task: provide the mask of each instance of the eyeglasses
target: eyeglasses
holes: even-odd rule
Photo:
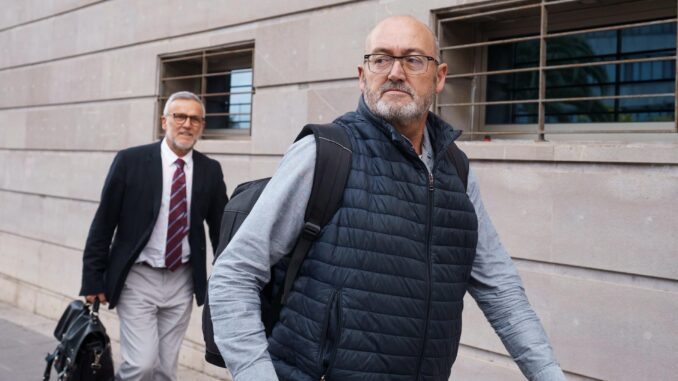
[[[377,74],[382,74],[390,72],[396,60],[399,60],[406,74],[416,75],[425,73],[428,69],[428,62],[432,61],[438,64],[438,61],[432,57],[424,55],[416,55],[396,56],[385,54],[365,54],[364,58],[370,71]]]
[[[183,125],[187,119],[190,119],[190,125],[196,127],[201,126],[205,119],[202,117],[193,115],[189,115],[181,113],[173,113],[169,115],[171,115],[175,122],[179,124],[179,125]]]

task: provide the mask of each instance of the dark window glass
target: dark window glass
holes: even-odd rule
[[[673,93],[675,85],[675,60],[643,62],[557,69],[546,71],[546,99],[554,99],[608,96]],[[611,31],[593,32],[547,39],[547,66],[676,55],[676,23],[629,28]],[[674,97],[670,96],[625,99],[547,102],[545,107],[546,123],[639,122],[670,121],[674,118]],[[487,76],[487,101],[526,100],[538,100],[538,71]],[[537,40],[488,47],[488,70],[501,70],[537,67],[539,52]],[[529,124],[537,122],[537,104],[510,104],[486,106],[486,124]]]
[[[252,69],[232,70],[228,75],[209,77],[207,79],[207,87],[206,106],[208,117],[206,120],[206,129],[218,129],[222,128],[241,129],[246,129],[250,127],[250,120],[252,96]],[[208,95],[210,94],[220,94],[218,95]]]

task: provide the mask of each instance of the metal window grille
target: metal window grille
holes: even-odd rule
[[[172,93],[179,91],[191,91],[200,97],[206,108],[204,138],[217,138],[231,136],[249,135],[251,127],[252,97],[256,90],[253,84],[253,60],[254,48],[252,44],[205,49],[160,57],[161,74],[160,79],[160,94],[158,98],[158,109],[161,114],[167,100]]]
[[[464,107],[466,134],[473,136],[512,135],[536,135],[537,141],[545,141],[545,134],[574,133],[667,133],[678,133],[678,103],[676,99],[678,92],[675,34],[672,54],[661,54],[648,57],[634,57],[595,59],[586,62],[564,63],[547,63],[547,45],[557,38],[593,32],[617,31],[656,25],[676,24],[677,0],[506,0],[487,2],[457,7],[437,13],[436,33],[441,41],[440,54],[450,67],[444,91],[437,97],[435,106],[437,113],[453,115],[451,109],[458,113]],[[547,75],[560,70],[655,62],[673,61],[673,87],[670,92],[638,92],[631,94],[623,94],[588,96],[547,96]],[[668,97],[673,98],[672,123],[667,129],[664,122],[660,129],[646,126],[639,128],[629,127],[609,129],[602,124],[591,123],[585,128],[549,128],[546,112],[547,105],[561,102],[614,101]],[[487,50],[493,45],[533,42],[538,45],[538,62],[528,67],[517,67],[505,70],[487,70]],[[538,81],[533,97],[522,99],[486,100],[488,77],[505,74],[514,75],[519,73],[537,73]],[[483,112],[488,106],[527,104],[536,105],[536,123],[531,125],[512,125],[502,130],[490,130],[485,128]],[[613,14],[618,13],[616,18],[597,21],[594,17],[589,20],[567,20],[568,14],[583,14],[581,12]],[[487,38],[485,32],[496,28],[496,23],[509,20],[514,23],[513,31],[496,32],[494,38]],[[531,27],[521,24],[521,20],[530,20]],[[642,10],[634,13],[632,9]]]

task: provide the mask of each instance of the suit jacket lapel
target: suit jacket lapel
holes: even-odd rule
[[[157,219],[159,212],[162,197],[163,175],[162,161],[160,152],[162,140],[158,144],[154,145],[149,157],[148,174],[148,180],[149,178],[152,197],[153,222]]]
[[[202,219],[198,218],[198,220],[195,219],[196,213],[199,209],[199,207],[201,200],[197,195],[201,194],[202,187],[203,187],[207,179],[206,176],[206,167],[205,162],[201,154],[194,150],[193,155],[193,176],[191,200],[191,221],[198,221],[199,219],[202,224]]]

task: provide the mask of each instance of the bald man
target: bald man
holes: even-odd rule
[[[366,381],[407,380],[448,380],[460,342],[463,296],[469,290],[528,380],[565,380],[541,324],[527,300],[518,273],[502,245],[482,203],[473,169],[469,169],[466,190],[450,155],[444,154],[460,133],[430,111],[434,96],[443,89],[448,65],[439,61],[436,39],[428,27],[412,17],[391,17],[378,24],[367,37],[363,63],[357,67],[362,94],[357,111],[340,116],[333,122],[348,133],[353,147],[351,169],[341,206],[310,249],[274,330],[267,341],[261,321],[258,292],[270,277],[270,268],[291,251],[303,228],[305,210],[312,187],[316,152],[313,137],[303,138],[289,149],[271,181],[233,240],[217,260],[210,282],[209,295],[216,342],[235,380],[355,380]]]

